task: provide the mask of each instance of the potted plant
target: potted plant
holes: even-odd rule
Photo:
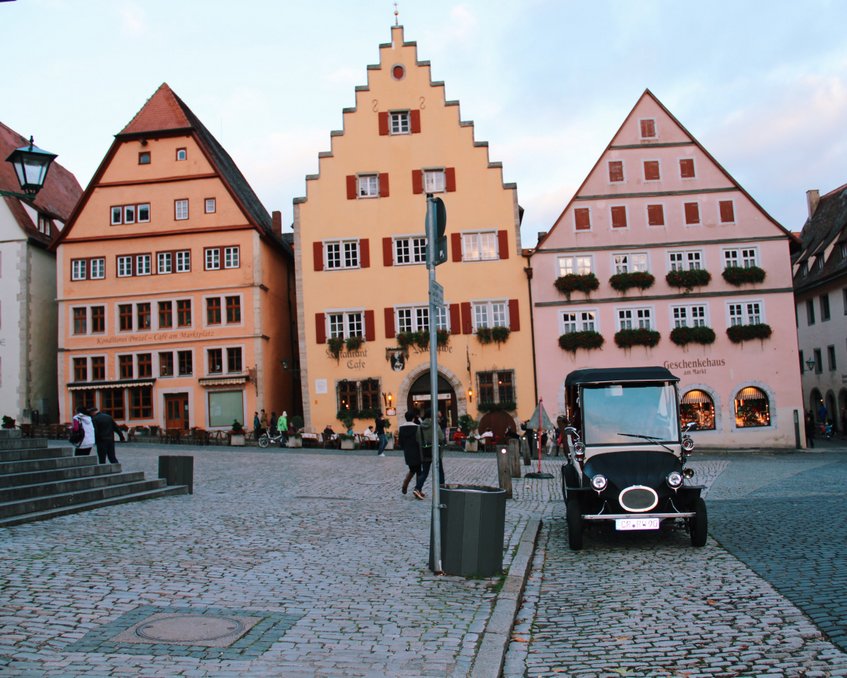
[[[344,342],[346,347],[348,351],[354,351],[359,349],[364,343],[364,339],[360,336],[352,336],[347,338]]]
[[[696,327],[678,327],[673,329],[670,334],[670,338],[672,342],[680,346],[684,346],[689,343],[698,343],[704,345],[708,345],[714,343],[716,336],[712,328],[702,326]]]
[[[510,335],[511,331],[509,327],[503,326],[495,326],[491,328],[491,335],[492,339],[498,346],[506,342]]]
[[[572,292],[579,291],[589,294],[599,287],[599,281],[593,273],[587,274],[567,274],[556,279],[554,283],[557,290],[565,294],[568,300],[570,300]]]
[[[330,337],[327,341],[328,350],[333,357],[337,360],[339,359],[341,351],[344,347],[345,343],[344,338],[339,336],[337,337]]]
[[[476,452],[478,449],[478,440],[474,433],[478,427],[478,421],[473,417],[467,413],[460,416],[458,420],[458,426],[465,438],[465,451],[472,452]]]
[[[7,415],[3,415],[2,420],[2,428],[7,429],[14,429],[16,420],[12,417]]]
[[[338,437],[340,445],[340,449],[345,450],[351,450],[355,449],[355,434],[350,434],[345,432],[338,434]]]
[[[609,280],[610,285],[616,290],[624,293],[631,288],[637,288],[643,290],[652,287],[655,281],[655,277],[651,274],[647,272],[636,271],[634,272],[625,272],[612,275]]]
[[[742,267],[738,266],[727,266],[722,273],[722,276],[727,283],[737,286],[747,284],[760,283],[764,281],[766,274],[764,270],[757,266]]]
[[[673,287],[683,288],[689,291],[695,287],[707,286],[711,279],[711,274],[707,271],[703,269],[690,269],[688,270],[673,270],[667,273],[666,278],[666,282]]]
[[[243,425],[238,420],[234,420],[230,432],[230,446],[245,446],[245,435]]]
[[[654,347],[659,343],[661,336],[659,332],[644,328],[638,328],[636,329],[626,329],[618,331],[615,335],[615,343],[621,348],[630,348],[635,345],[642,345],[648,347]]]
[[[770,337],[772,333],[771,327],[764,323],[756,323],[758,324],[736,325],[728,327],[726,331],[729,339],[735,343],[742,343],[747,340],[756,339],[764,340]]]
[[[604,337],[596,331],[588,330],[589,331],[572,332],[561,335],[558,340],[560,348],[575,354],[578,349],[582,348],[588,350],[597,349],[601,348],[604,342]]]

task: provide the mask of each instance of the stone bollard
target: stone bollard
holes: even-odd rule
[[[508,453],[511,469],[511,476],[514,478],[521,478],[521,472],[520,441],[515,439],[508,440]]]
[[[502,445],[498,445],[495,450],[495,454],[497,459],[498,477],[499,488],[505,491],[507,498],[512,498],[513,494],[512,485],[512,465],[508,448]]]
[[[520,439],[520,453],[523,459],[524,466],[531,466],[531,454],[529,446],[526,437]]]
[[[166,485],[187,485],[189,494],[193,494],[193,456],[185,456],[165,455],[159,456],[158,477],[166,479]]]

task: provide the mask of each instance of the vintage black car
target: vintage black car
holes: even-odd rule
[[[695,472],[685,463],[694,446],[687,429],[681,430],[678,409],[677,377],[663,367],[579,369],[566,376],[566,405],[572,426],[568,427],[568,460],[562,467],[562,488],[566,504],[569,546],[576,551],[582,548],[584,528],[601,523],[612,524],[617,531],[656,530],[677,526],[688,530],[692,546],[704,546],[707,536],[707,510],[701,492],[704,487],[690,483]]]

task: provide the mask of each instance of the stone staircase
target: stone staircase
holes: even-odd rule
[[[121,464],[99,464],[94,449],[91,455],[75,457],[71,446],[49,448],[46,439],[21,437],[20,430],[0,429],[0,528],[123,503],[188,493],[188,487],[184,485],[167,485],[164,479],[145,480],[143,472],[121,472]]]

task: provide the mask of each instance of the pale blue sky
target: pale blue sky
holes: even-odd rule
[[[825,193],[847,182],[847,40],[847,3],[840,0],[637,0],[556,1],[552,0],[399,0],[399,12],[406,39],[417,42],[419,59],[431,61],[433,79],[445,81],[447,98],[460,100],[462,119],[474,121],[476,140],[488,141],[491,160],[503,162],[505,180],[517,183],[519,200],[526,211],[522,232],[525,246],[534,245],[536,232],[548,229],[578,187],[644,89],[648,87],[735,178],[782,226],[799,231],[806,217],[805,190],[815,187]],[[330,148],[330,131],[342,127],[342,108],[354,105],[354,86],[367,83],[366,66],[378,62],[378,44],[390,41],[394,4],[387,0],[229,0],[20,0],[0,3],[0,39],[7,63],[1,82],[0,120],[58,156],[85,187],[116,135],[162,82],[167,82],[226,147],[269,210],[281,209],[286,228],[290,228],[293,198],[305,194],[305,175],[317,172],[317,154]],[[42,53],[28,45],[27,35],[35,35],[46,48]]]

